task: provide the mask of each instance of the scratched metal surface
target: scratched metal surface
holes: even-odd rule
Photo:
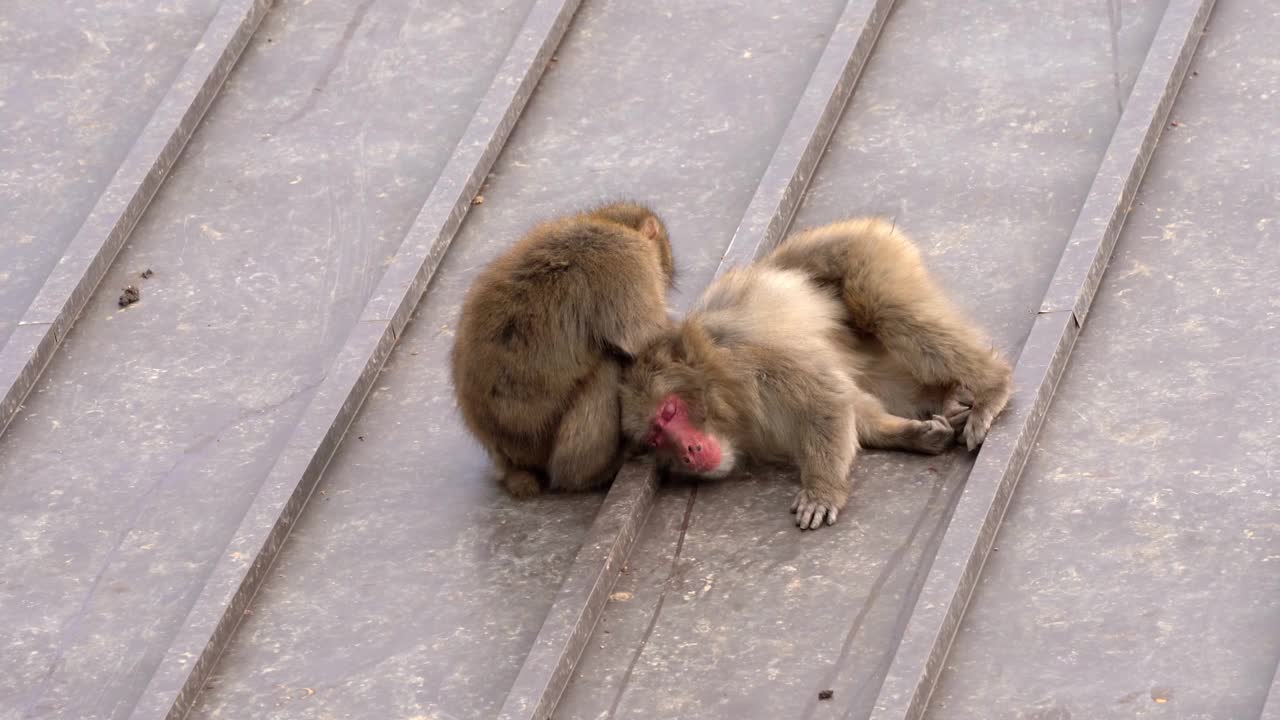
[[[530,1],[391,0],[342,3],[280,0],[74,331],[0,446],[0,718],[95,718],[127,715],[429,190],[522,20]],[[443,363],[461,294],[478,269],[535,219],[603,198],[631,195],[658,205],[670,223],[683,278],[674,302],[683,306],[709,281],[844,2],[636,3],[588,0],[411,325],[192,717],[490,717],[501,704],[602,496],[553,497],[516,505],[498,492],[453,410]],[[1274,450],[1276,227],[1275,13],[1262,2],[1223,0],[1119,251],[935,698],[934,717],[1256,717],[1280,655]],[[863,211],[889,215],[916,237],[944,282],[1015,357],[1166,3],[1161,0],[947,2],[900,0],[796,221],[804,226]],[[971,459],[865,453],[852,505],[836,527],[800,535],[786,511],[795,483],[784,474],[665,489],[555,717],[865,717]],[[63,4],[65,19],[38,4],[10,4],[0,15],[0,342],[6,337],[217,6],[214,2]],[[114,302],[122,285],[140,285],[143,302],[121,311]]]
[[[1277,224],[1280,123],[1268,102],[1280,92],[1280,71],[1273,54],[1280,37],[1280,11],[1264,3],[1218,0],[1102,285],[999,534],[930,706],[930,718],[1258,718],[1280,658],[1280,487],[1277,483],[1280,373],[1275,360],[1280,351],[1280,229]]]
[[[416,314],[302,519],[192,717],[492,717],[500,707],[549,609],[563,573],[573,559],[604,493],[512,501],[493,483],[486,459],[458,422],[445,365],[460,301],[474,275],[535,219],[610,197],[629,195],[658,206],[670,226],[684,294],[706,283],[749,200],[825,43],[823,37],[843,8],[844,2],[736,3],[734,12],[678,2],[642,4],[618,1],[584,3],[483,192],[485,201],[470,212]]]
[[[7,3],[0,13],[0,169],[0,347],[4,343],[108,183],[218,8],[219,0],[168,0],[143,4],[133,0],[78,0],[58,3]]]
[[[1124,3],[1116,20],[1104,3],[1085,13],[1076,2],[972,4],[902,0],[890,18],[796,220],[797,227],[861,213],[888,214],[917,239],[940,278],[1013,358],[1018,353],[1160,18],[1164,4]],[[556,714],[556,718],[866,717],[950,509],[972,461],[960,452],[937,458],[868,452],[857,461],[852,505],[836,525],[808,535],[798,532],[787,510],[795,489],[794,478],[765,472],[752,478],[663,489],[648,526]],[[817,698],[825,688],[836,692],[829,702]]]
[[[283,0],[268,16],[174,171],[20,414],[0,441],[0,614],[0,717],[118,717],[131,708],[290,431],[294,419],[336,351],[433,184],[522,22],[528,2],[487,9],[468,2],[329,3]],[[121,286],[139,285],[142,301],[122,311],[115,305]]]

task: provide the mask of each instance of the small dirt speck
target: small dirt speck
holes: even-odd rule
[[[151,278],[154,274],[154,270],[147,268],[139,275],[143,279],[147,279]]]
[[[140,292],[137,287],[132,285],[125,288],[118,299],[118,306],[123,308],[133,304],[140,300]]]
[[[1174,121],[1170,123],[1170,126],[1175,128],[1180,126],[1180,122]]]
[[[482,205],[485,201],[485,196],[477,194],[472,200],[471,203],[473,205]]]
[[[819,691],[818,696],[819,700],[828,700],[832,699],[834,695],[834,691],[830,689]]]

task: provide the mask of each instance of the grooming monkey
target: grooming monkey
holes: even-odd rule
[[[520,498],[539,493],[545,484],[555,489],[582,490],[608,481],[622,463],[618,384],[621,365],[670,326],[665,297],[675,278],[672,252],[665,225],[651,209],[624,201],[541,224],[481,272],[466,295],[451,357],[452,381],[465,424],[492,457],[507,491]]]
[[[801,529],[834,523],[850,494],[850,468],[859,446],[940,454],[960,435],[971,451],[980,444],[1011,393],[1011,370],[983,334],[943,293],[925,269],[919,251],[905,235],[876,217],[841,222],[797,233],[760,261],[723,275],[710,286],[683,322],[658,338],[623,373],[621,396],[624,434],[654,450],[660,465],[701,477],[723,477],[741,460],[793,463],[800,469],[801,488],[791,508]]]

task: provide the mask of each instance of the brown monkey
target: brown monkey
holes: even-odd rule
[[[624,434],[654,450],[661,465],[706,478],[728,474],[739,460],[794,463],[800,470],[802,488],[791,506],[800,527],[813,529],[835,521],[850,492],[849,470],[859,446],[938,453],[953,444],[959,431],[970,449],[978,447],[1011,392],[1011,370],[978,329],[943,295],[926,270],[918,251],[906,236],[878,218],[848,220],[796,234],[756,264],[727,272],[711,285],[683,322],[646,348],[624,372],[621,391]]]
[[[479,274],[465,297],[451,359],[452,381],[466,426],[491,455],[506,489],[517,497],[536,495],[545,484],[558,489],[585,489],[607,481],[622,463],[618,387],[620,365],[670,326],[665,294],[675,280],[672,252],[665,225],[651,209],[624,201],[540,224]]]

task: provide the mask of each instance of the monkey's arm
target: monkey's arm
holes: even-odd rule
[[[853,413],[847,408],[832,406],[823,409],[815,415],[800,440],[798,463],[800,468],[802,486],[791,506],[791,511],[795,513],[797,525],[802,529],[818,529],[823,523],[834,524],[840,511],[848,501],[851,483],[849,474],[857,449]]]
[[[618,365],[606,359],[597,367],[581,388],[569,409],[561,419],[548,465],[548,472],[552,487],[565,490],[583,490],[612,480],[621,463],[621,431],[619,426]]]

